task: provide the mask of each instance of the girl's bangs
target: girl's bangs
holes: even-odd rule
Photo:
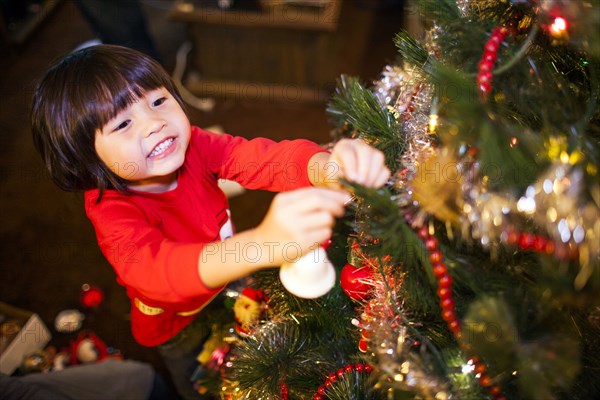
[[[163,86],[163,84],[152,79],[143,79],[135,81],[129,81],[124,77],[119,77],[113,80],[109,86],[105,81],[100,80],[98,89],[96,93],[98,97],[95,102],[95,113],[98,119],[96,128],[100,129],[120,112],[139,100],[147,92]]]

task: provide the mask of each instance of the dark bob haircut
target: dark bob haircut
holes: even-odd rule
[[[78,191],[99,188],[101,196],[104,189],[114,189],[122,193],[127,193],[127,183],[102,162],[95,150],[95,135],[105,124],[147,92],[164,86],[184,108],[183,102],[170,77],[159,63],[143,53],[123,47],[111,45],[98,45],[73,52],[52,66],[41,79],[34,92],[32,107],[32,129],[34,144],[44,160],[54,182],[62,189],[68,191]]]

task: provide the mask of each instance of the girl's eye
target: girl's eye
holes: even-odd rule
[[[126,128],[130,123],[130,121],[128,120],[126,120],[122,122],[114,129],[114,131],[118,131]]]
[[[164,103],[167,99],[166,97],[162,97],[156,100],[152,103],[152,106],[157,107],[155,106],[159,106]]]

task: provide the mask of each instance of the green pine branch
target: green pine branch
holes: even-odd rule
[[[399,156],[404,149],[404,139],[401,130],[392,113],[383,107],[371,91],[361,85],[357,78],[342,76],[339,81],[336,90],[328,106],[327,111],[339,125],[349,124],[354,130],[358,131],[358,136],[376,147],[383,152],[386,157],[386,163],[392,170],[396,169]]]

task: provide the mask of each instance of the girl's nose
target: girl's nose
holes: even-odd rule
[[[148,124],[146,130],[147,133],[146,136],[151,136],[152,134],[160,132],[166,124],[165,120],[161,118],[153,118],[148,121]]]
[[[146,137],[156,133],[160,132],[166,124],[166,121],[163,116],[156,113],[151,109],[146,109],[141,116],[142,120],[145,121],[145,125],[144,130]]]

